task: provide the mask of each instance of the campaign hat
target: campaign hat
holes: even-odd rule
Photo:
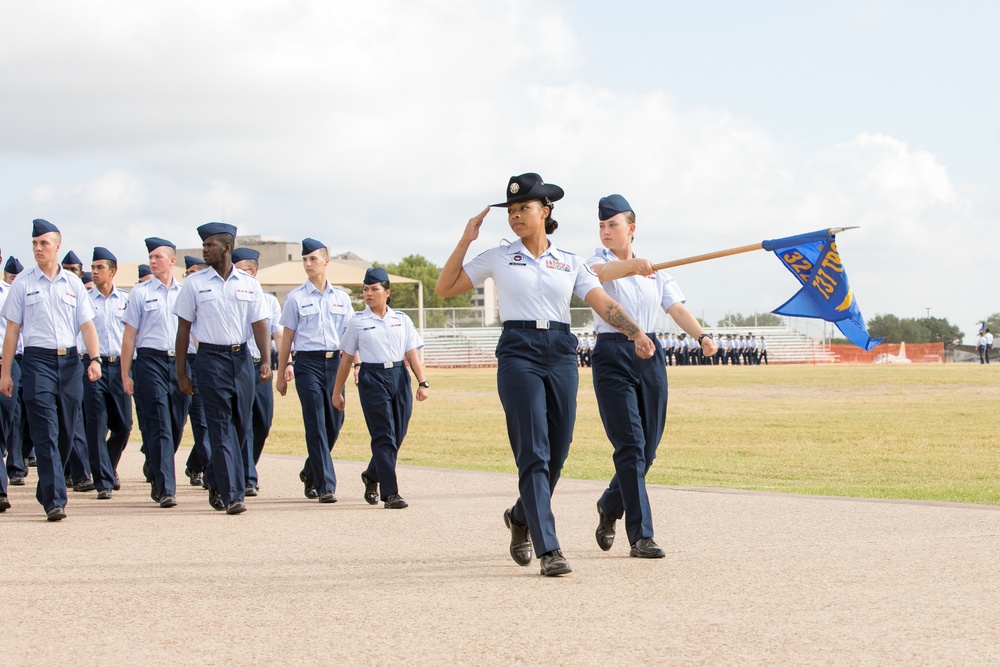
[[[542,177],[536,173],[526,173],[510,177],[506,192],[506,201],[491,205],[491,207],[506,207],[512,204],[528,201],[539,200],[546,204],[557,201],[565,195],[562,188],[556,185],[544,183]]]

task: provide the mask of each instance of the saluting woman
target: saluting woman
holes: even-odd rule
[[[614,542],[616,521],[624,516],[631,557],[662,558],[665,552],[655,543],[650,507],[645,484],[645,476],[655,457],[665,424],[668,386],[663,350],[657,341],[655,356],[649,359],[638,358],[623,336],[595,317],[597,341],[592,354],[593,383],[601,417],[608,437],[614,447],[613,459],[616,473],[597,504],[598,515],[597,542],[602,550],[610,550]],[[710,358],[716,351],[716,344],[686,307],[684,297],[673,278],[662,272],[655,272],[651,261],[634,257],[632,243],[636,227],[635,215],[625,197],[615,194],[600,199],[598,218],[602,247],[586,263],[597,275],[606,291],[622,305],[644,331],[654,332],[658,311],[662,308],[693,339],[697,339],[705,356]]]
[[[334,409],[345,410],[344,387],[353,366],[347,361],[356,355],[355,365],[360,365],[358,380],[359,397],[371,439],[372,457],[362,479],[365,486],[364,498],[370,505],[378,504],[379,493],[386,509],[404,509],[409,505],[399,494],[396,472],[398,451],[405,437],[412,411],[412,398],[409,369],[403,363],[404,357],[418,380],[417,400],[422,401],[429,397],[429,384],[426,379],[419,351],[424,345],[408,315],[388,307],[391,297],[388,275],[382,267],[367,270],[364,278],[363,293],[366,309],[347,321],[341,341],[341,350],[345,356],[338,371],[332,396]]]
[[[490,206],[469,220],[461,239],[441,272],[435,291],[445,297],[467,292],[490,276],[495,281],[503,330],[496,349],[498,394],[505,411],[508,435],[518,469],[520,495],[514,506],[504,512],[504,520],[511,533],[510,556],[524,567],[532,560],[532,545],[540,559],[542,575],[555,576],[572,572],[560,550],[550,498],[558,480],[572,440],[578,387],[577,338],[570,331],[569,301],[573,293],[584,299],[605,321],[632,341],[637,355],[646,359],[654,354],[654,344],[601,287],[598,280],[578,256],[555,247],[547,238],[558,226],[552,217],[553,203],[564,197],[562,187],[545,183],[538,174],[528,173],[509,178],[505,202],[491,206],[506,207],[510,227],[519,240],[488,250],[462,266],[469,247],[477,238]]]

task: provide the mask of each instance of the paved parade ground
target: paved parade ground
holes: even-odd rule
[[[162,510],[150,500],[137,449],[130,447],[122,461],[123,487],[110,501],[97,501],[95,493],[71,493],[65,522],[48,523],[34,497],[34,469],[25,487],[11,487],[12,509],[0,516],[4,566],[0,575],[4,597],[0,644],[6,665],[96,664],[101,665],[580,664],[996,664],[1000,658],[1000,507],[808,497],[708,489],[650,487],[658,543],[668,552],[664,560],[629,559],[622,522],[614,549],[602,553],[593,540],[600,483],[565,479],[557,489],[554,505],[562,547],[574,571],[563,578],[541,578],[537,559],[523,569],[511,561],[501,513],[516,497],[515,476],[400,466],[398,478],[410,508],[392,512],[363,502],[359,462],[337,462],[339,503],[325,506],[303,498],[297,458],[264,454],[260,467],[262,495],[248,499],[248,513],[233,517],[210,509],[205,491],[179,483],[178,507]]]

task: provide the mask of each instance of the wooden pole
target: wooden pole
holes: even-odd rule
[[[748,245],[714,252],[660,263],[653,265],[653,269],[657,271],[668,268],[699,262],[705,261],[727,256],[759,250],[763,248],[762,243]]]

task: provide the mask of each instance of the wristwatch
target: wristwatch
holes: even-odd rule
[[[429,382],[425,380],[425,381],[420,382],[419,381],[418,386],[424,388],[429,388],[430,386]]]
[[[102,360],[98,357],[91,357],[90,359],[90,363],[94,363],[95,362],[99,364],[100,365],[102,365]]]
[[[707,336],[711,339],[714,337],[709,333],[703,333],[698,337],[697,341],[699,345],[701,345],[703,338]]]

